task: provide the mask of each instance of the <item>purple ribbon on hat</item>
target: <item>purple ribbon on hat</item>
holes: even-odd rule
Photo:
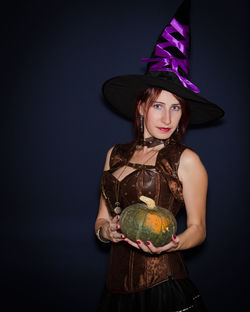
[[[155,48],[155,54],[156,58],[143,58],[142,61],[145,62],[157,62],[150,67],[149,71],[166,71],[173,72],[179,79],[183,85],[185,87],[192,90],[193,92],[198,93],[201,91],[197,87],[187,79],[179,74],[178,70],[179,66],[188,76],[190,65],[188,58],[187,49],[189,46],[189,35],[188,37],[189,30],[189,26],[181,25],[174,17],[168,26],[164,30],[161,36],[168,41],[166,42],[158,43]],[[174,56],[168,51],[164,49],[168,47],[176,47],[185,57],[184,59],[180,59]],[[170,34],[174,32],[178,32],[183,36],[184,40],[178,40]]]

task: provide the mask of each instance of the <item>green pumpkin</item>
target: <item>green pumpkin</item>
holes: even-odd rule
[[[159,247],[164,245],[170,242],[172,235],[176,234],[177,228],[177,224],[176,220],[174,216],[168,209],[157,206],[155,206],[155,202],[150,198],[141,195],[140,200],[145,203],[137,203],[129,206],[124,209],[121,214],[119,220],[122,233],[131,240],[135,242],[139,239],[143,242],[150,241],[155,247]]]

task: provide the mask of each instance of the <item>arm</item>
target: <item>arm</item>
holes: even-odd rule
[[[180,163],[178,173],[179,178],[183,185],[183,193],[187,216],[187,228],[184,232],[177,236],[179,243],[175,248],[172,248],[168,251],[182,250],[191,248],[200,244],[205,240],[206,236],[206,200],[208,180],[206,170],[203,165],[198,155],[192,151],[186,148],[182,154],[180,159]]]
[[[111,215],[109,213],[105,200],[101,194],[100,200],[99,209],[95,224],[95,233],[99,233],[97,235],[100,240],[108,242],[110,241],[117,242],[121,241],[122,239],[121,240],[122,235],[116,230],[119,230],[120,226],[118,223],[119,219],[119,216],[117,216],[112,219]],[[110,156],[113,148],[112,148],[108,151],[107,155],[104,170],[108,170],[109,166]]]

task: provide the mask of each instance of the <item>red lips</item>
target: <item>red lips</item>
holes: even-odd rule
[[[159,127],[157,127],[158,129],[164,132],[169,132],[171,128]]]

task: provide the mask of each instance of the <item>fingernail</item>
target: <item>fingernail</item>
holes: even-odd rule
[[[176,235],[173,235],[173,239],[175,240],[176,239]]]
[[[116,228],[119,229],[120,227],[120,225],[116,225]]]
[[[121,238],[125,238],[125,237],[122,233]]]
[[[123,240],[128,243],[128,240],[127,239]]]
[[[141,244],[141,241],[139,240],[135,241],[138,243],[136,244]]]
[[[150,245],[150,242],[148,241],[147,240],[146,245]]]

